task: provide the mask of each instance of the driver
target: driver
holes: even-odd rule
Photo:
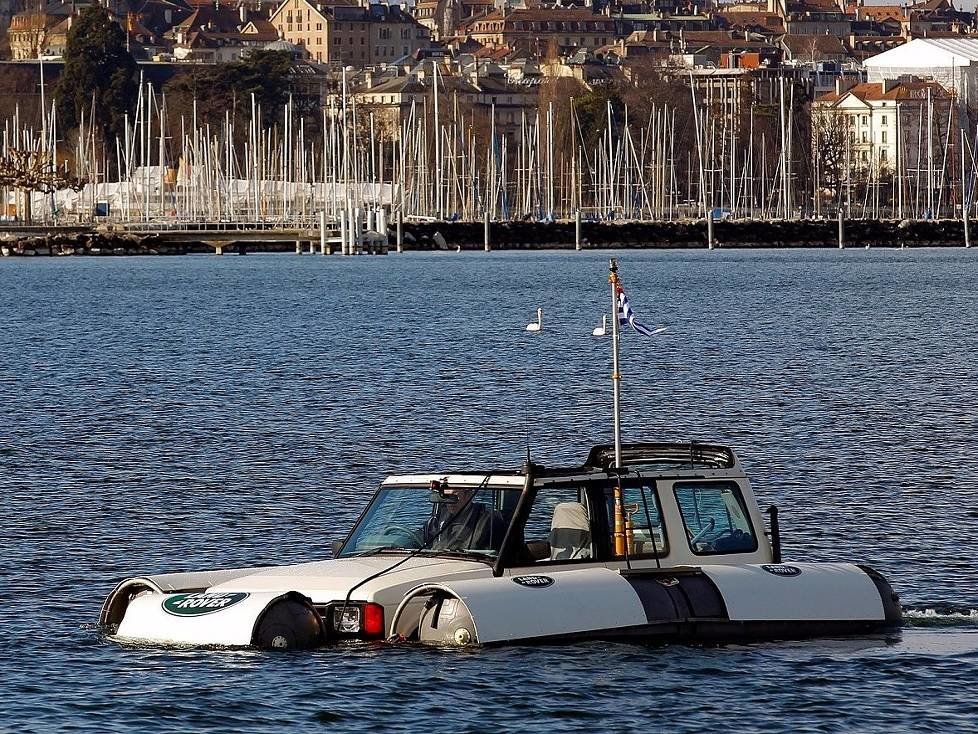
[[[499,550],[506,529],[501,512],[491,510],[483,503],[474,501],[476,488],[453,487],[437,482],[432,482],[432,491],[438,491],[443,497],[456,499],[437,503],[425,526],[425,545],[433,550]]]

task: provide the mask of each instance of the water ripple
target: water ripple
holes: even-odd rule
[[[611,440],[608,342],[589,335],[608,305],[605,253],[418,254],[389,258],[226,257],[0,260],[0,489],[5,499],[2,634],[8,652],[0,676],[5,703],[2,725],[25,730],[329,730],[580,731],[969,731],[978,727],[978,706],[966,694],[978,674],[978,583],[974,570],[978,454],[972,446],[978,415],[975,251],[863,250],[838,252],[627,252],[621,261],[624,284],[639,315],[670,330],[650,342],[627,334],[623,346],[625,437],[725,441],[738,448],[762,505],[780,504],[786,557],[802,560],[848,559],[872,564],[892,579],[908,612],[908,625],[894,636],[733,646],[585,644],[463,651],[355,646],[300,655],[270,655],[253,651],[149,649],[108,643],[90,626],[114,581],[134,573],[294,562],[325,556],[389,471],[520,465],[527,446],[544,463],[581,462],[592,443]],[[543,306],[544,332],[523,331]]]

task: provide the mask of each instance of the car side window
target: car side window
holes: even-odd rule
[[[739,489],[735,483],[725,482],[677,482],[674,486],[674,491],[684,523],[690,549],[696,555],[709,555],[755,551],[759,546]]]
[[[621,506],[617,507],[614,488],[609,488],[606,492],[608,526],[608,536],[611,540],[611,553],[617,557],[624,557],[626,549],[629,558],[663,556],[668,555],[668,540],[663,524],[657,492],[652,483],[635,486],[626,486],[621,488]]]
[[[593,546],[590,523],[591,514],[583,487],[576,485],[548,486],[538,490],[531,510],[524,527],[524,561],[531,563],[547,563],[561,561],[580,561],[593,559]]]

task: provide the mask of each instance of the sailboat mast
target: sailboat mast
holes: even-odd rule
[[[615,469],[620,468],[622,464],[621,430],[620,423],[620,384],[619,361],[619,339],[620,335],[618,315],[618,288],[617,263],[615,258],[611,258],[609,262],[609,281],[611,288],[612,310],[612,336],[613,370],[612,376],[613,390],[614,436],[615,458]]]

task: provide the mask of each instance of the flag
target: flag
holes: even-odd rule
[[[616,290],[617,292],[617,315],[619,326],[630,325],[632,329],[641,334],[647,336],[651,336],[665,331],[665,327],[660,327],[653,329],[638,321],[623,289],[619,285]]]

